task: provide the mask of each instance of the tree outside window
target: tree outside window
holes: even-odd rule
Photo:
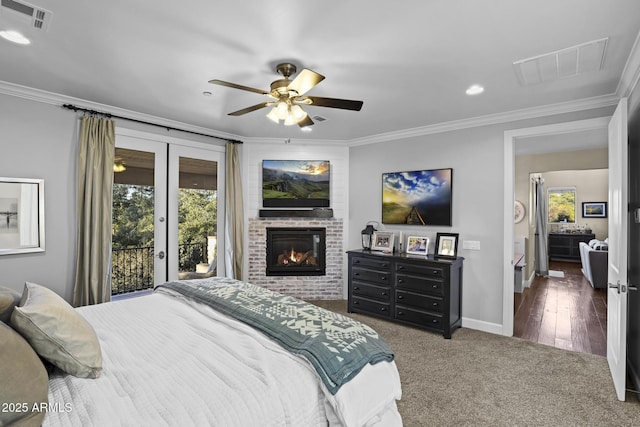
[[[548,188],[548,223],[575,223],[576,203],[576,189],[573,187],[565,187],[561,188]]]

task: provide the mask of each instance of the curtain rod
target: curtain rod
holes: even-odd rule
[[[242,144],[242,141],[225,138],[216,136],[178,128],[158,124],[150,122],[121,116],[80,107],[70,104],[63,104],[62,107],[69,110],[73,110],[75,112],[80,111],[91,114],[100,115],[109,118],[113,118],[125,120],[153,126],[165,128],[165,129],[179,131],[207,137],[214,138],[226,141],[230,143],[238,144]]]

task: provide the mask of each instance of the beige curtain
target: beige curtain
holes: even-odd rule
[[[226,170],[225,187],[226,215],[225,227],[226,251],[225,261],[226,273],[228,277],[235,278],[242,281],[243,243],[243,235],[244,219],[242,185],[237,143],[227,143],[226,148],[226,159],[225,166]]]
[[[111,293],[110,262],[111,264],[112,204],[113,168],[115,148],[115,129],[113,120],[94,117],[83,117],[81,124],[78,161],[77,230],[77,257],[73,305],[77,307],[110,301]]]

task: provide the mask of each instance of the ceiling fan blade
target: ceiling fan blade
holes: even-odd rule
[[[288,86],[288,89],[296,91],[298,95],[302,95],[308,91],[319,83],[326,78],[324,76],[313,71],[308,69],[303,69],[291,82]]]
[[[263,90],[250,87],[237,84],[220,80],[216,79],[213,80],[210,80],[209,83],[224,86],[238,89],[257,93],[265,95],[269,93]]]
[[[298,121],[298,125],[300,128],[310,126],[314,124],[313,120],[307,115],[306,117],[299,122]]]
[[[344,109],[349,110],[360,111],[363,105],[363,101],[359,101],[342,99],[319,97],[308,96],[300,101],[304,101],[308,100],[312,102],[305,102],[305,104],[316,106]]]
[[[250,112],[263,108],[272,104],[271,102],[266,102],[258,104],[227,114],[233,116],[238,116],[243,115]]]

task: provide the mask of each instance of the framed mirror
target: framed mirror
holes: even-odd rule
[[[16,254],[34,252],[41,252],[45,251],[44,208],[44,179],[9,178],[0,177],[0,255]]]

